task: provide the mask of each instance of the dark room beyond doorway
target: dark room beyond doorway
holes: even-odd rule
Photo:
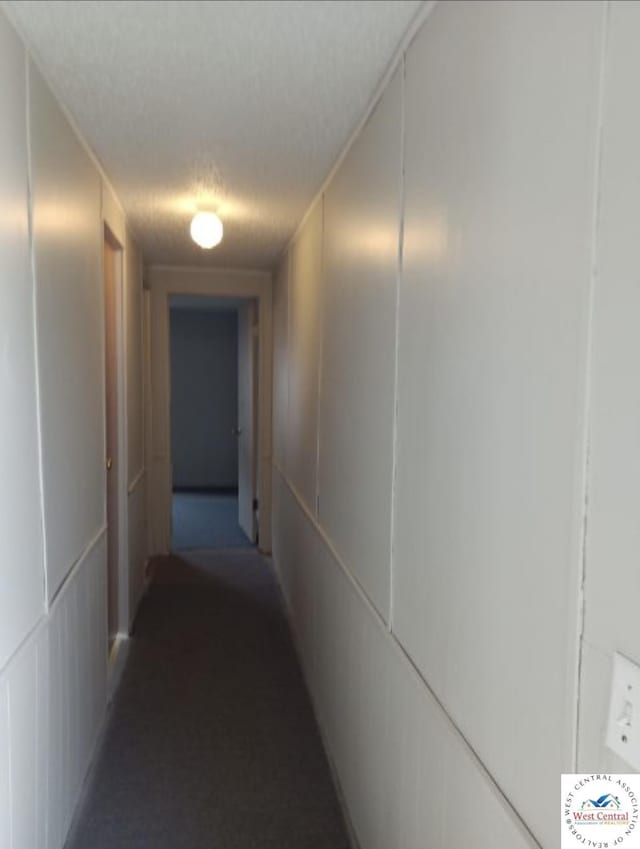
[[[239,320],[243,320],[246,304],[217,298],[174,296],[170,302],[171,410],[172,497],[172,550],[216,549],[248,546],[253,543],[239,525],[238,477],[239,435],[239,398],[244,392],[238,383],[247,377],[239,372]]]

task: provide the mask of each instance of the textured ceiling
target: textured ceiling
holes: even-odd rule
[[[271,268],[357,123],[421,2],[314,2],[250,2],[16,2],[4,3],[53,86],[110,177],[140,241],[147,262]],[[189,241],[188,224],[198,206],[216,209],[225,223],[225,237],[220,247],[204,252]]]

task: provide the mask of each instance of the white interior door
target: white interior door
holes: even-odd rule
[[[238,316],[238,477],[239,524],[252,543],[256,543],[256,512],[254,508],[254,501],[256,493],[256,446],[255,401],[257,385],[257,372],[256,365],[257,355],[256,308],[255,302],[250,301],[239,309]]]

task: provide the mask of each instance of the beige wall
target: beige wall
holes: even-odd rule
[[[35,66],[30,64],[29,97],[33,228],[44,497],[44,514],[49,601],[56,595],[69,570],[104,527],[104,451],[103,304],[101,278],[101,177]]]
[[[638,72],[639,4],[616,3],[438,3],[406,50],[369,119],[324,191],[324,229],[308,219],[274,275],[274,553],[318,714],[361,847],[556,846],[559,773],[632,768],[607,753],[603,743],[613,650],[639,661],[636,466],[640,461],[636,313],[634,186],[640,179],[636,158],[640,126],[630,105]],[[300,490],[306,460],[286,449],[313,434],[312,404],[293,374],[319,370],[319,510]],[[307,257],[323,256],[320,311],[312,260],[294,261],[298,243],[316,240]],[[309,338],[320,333],[320,352],[294,344],[302,329]]]
[[[289,368],[285,372],[288,383],[287,393],[299,401],[288,410],[287,433],[289,437],[284,446],[286,468],[290,470],[290,479],[299,496],[312,512],[316,512],[318,437],[318,393],[320,373],[320,322],[318,318],[322,313],[322,260],[323,203],[321,198],[310,213],[307,224],[292,246],[290,259],[291,273],[288,295],[288,308],[286,312]]]
[[[3,85],[0,91],[0,119],[4,128],[0,145],[0,332],[1,346],[0,391],[4,413],[0,418],[0,464],[3,481],[17,483],[0,486],[0,587],[13,587],[13,593],[0,592],[0,669],[41,616],[44,605],[44,562],[38,441],[36,366],[34,339],[34,295],[31,271],[28,195],[28,158],[25,112],[26,75],[24,50],[11,30],[0,17],[0,77],[14,80],[14,86]]]
[[[401,109],[402,73],[396,72],[367,124],[325,192],[322,366],[320,397],[319,519],[341,558],[384,620],[389,618],[391,492],[393,464],[395,321],[400,197]],[[297,401],[290,396],[290,421]]]
[[[130,477],[125,455],[125,476],[131,483],[142,468],[140,309],[140,260],[114,195],[4,15],[0,12],[0,123],[3,129],[0,147],[0,390],[4,415],[0,416],[0,444],[3,452],[0,493],[0,846],[7,849],[62,848],[105,712],[108,682],[106,616],[105,471],[102,234],[105,220],[125,246],[127,303],[123,306],[130,319],[125,376],[129,392],[129,442],[136,468]],[[133,488],[130,497],[129,549],[126,536],[122,545],[124,574],[133,564],[129,612],[139,597],[143,561],[146,556],[143,487]]]

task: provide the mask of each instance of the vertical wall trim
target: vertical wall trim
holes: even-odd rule
[[[320,263],[320,298],[318,344],[317,392],[316,425],[315,491],[315,503],[314,508],[316,519],[319,519],[320,499],[320,424],[321,420],[320,409],[322,395],[323,349],[325,309],[324,284],[325,254],[324,248],[325,240],[325,197],[322,193],[319,202],[321,206]]]
[[[582,678],[584,629],[586,612],[586,597],[588,529],[590,485],[592,386],[594,303],[598,272],[598,241],[601,207],[601,186],[603,142],[604,109],[610,6],[610,0],[603,2],[600,58],[593,181],[593,204],[591,226],[591,250],[587,308],[585,375],[583,419],[584,425],[582,437],[583,450],[581,470],[582,481],[581,530],[579,561],[579,584],[577,596],[577,623],[575,639],[576,668],[574,678],[574,703],[572,757],[574,772],[578,772]]]
[[[389,578],[389,603],[388,630],[393,634],[394,614],[394,587],[395,543],[396,529],[395,525],[397,485],[398,421],[399,399],[399,359],[400,337],[400,304],[403,267],[404,222],[405,208],[405,104],[406,57],[403,53],[400,66],[401,84],[400,152],[400,169],[399,173],[400,185],[398,240],[395,311],[394,382],[394,401],[392,435],[392,470],[391,493],[390,542]]]
[[[25,109],[27,156],[27,194],[29,258],[32,290],[32,311],[35,381],[38,466],[38,478],[40,509],[43,597],[45,613],[49,611],[49,595],[46,527],[44,492],[43,451],[41,388],[41,379],[39,361],[37,299],[34,217],[31,127],[30,110],[30,60],[29,55],[25,49]]]

